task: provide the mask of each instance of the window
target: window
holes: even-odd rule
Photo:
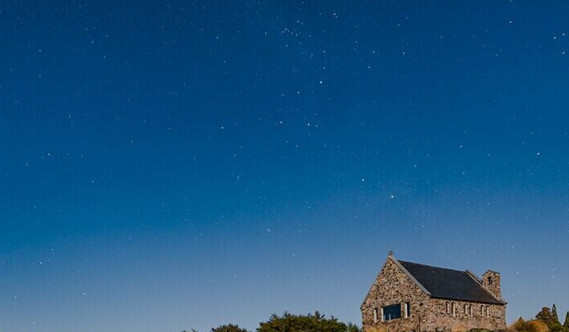
[[[464,304],[464,315],[469,317],[472,316],[472,305],[470,304]]]
[[[447,302],[445,303],[446,309],[446,313],[449,314],[451,313],[450,304],[451,303]]]
[[[395,305],[384,306],[382,309],[383,315],[383,321],[389,321],[395,319],[401,318],[401,305],[399,304],[393,304]]]
[[[486,311],[487,315],[487,317],[490,317],[491,316],[490,312],[490,308],[492,307],[487,307]]]
[[[491,285],[492,285],[493,281],[492,277],[488,277],[488,284]]]
[[[482,304],[480,307],[480,316],[484,316],[484,315],[483,312],[484,314],[483,310],[484,306]]]
[[[373,320],[375,324],[378,320],[378,310],[379,309],[375,308],[373,310]]]
[[[455,318],[456,316],[456,306],[454,302],[452,302],[451,305],[452,314]]]

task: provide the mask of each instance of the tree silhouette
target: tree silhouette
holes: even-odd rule
[[[552,309],[552,315],[555,322],[559,323],[559,319],[556,306],[557,305],[553,304]]]
[[[236,325],[232,324],[225,324],[227,325],[222,325],[218,327],[214,328],[211,329],[211,332],[249,332],[245,329],[243,329]]]
[[[273,314],[267,322],[261,322],[257,332],[279,332],[283,331],[292,332],[357,332],[361,330],[356,325],[352,324],[347,325],[339,321],[333,317],[327,318],[317,311],[313,314],[303,315],[295,315],[285,312],[282,317]]]

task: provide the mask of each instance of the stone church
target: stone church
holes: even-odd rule
[[[468,270],[461,271],[431,266],[398,260],[390,252],[384,265],[370,289],[361,307],[364,332],[409,332],[438,331],[467,331],[474,328],[481,328],[491,330],[506,330],[506,304],[501,295],[500,273],[489,270],[479,278]]]

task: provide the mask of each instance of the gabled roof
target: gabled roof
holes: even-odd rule
[[[431,297],[436,298],[468,301],[492,304],[506,304],[494,296],[488,291],[466,271],[460,271],[409,262],[398,260],[399,264],[413,277],[420,287],[427,290]]]

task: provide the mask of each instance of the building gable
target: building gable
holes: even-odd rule
[[[394,304],[398,300],[423,297],[427,297],[431,294],[392,256],[390,255],[383,266],[369,290],[362,304],[362,308],[378,299],[382,299],[388,302],[390,298]]]

